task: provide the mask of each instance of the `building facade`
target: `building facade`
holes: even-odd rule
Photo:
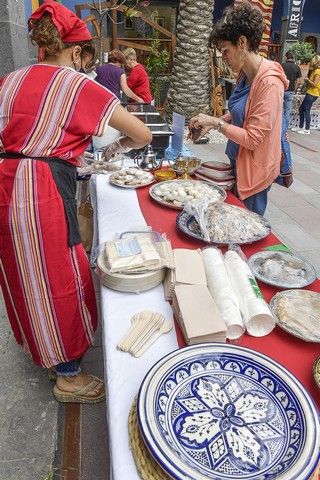
[[[264,49],[268,43],[275,44],[284,43],[290,11],[290,7],[296,10],[292,12],[295,20],[300,10],[299,27],[299,34],[297,39],[310,41],[314,44],[316,51],[320,52],[320,0],[249,0],[254,4],[258,6],[263,12],[266,20],[267,30],[263,40]],[[179,4],[179,0],[151,0],[147,13],[155,16],[156,20],[160,25],[169,30],[174,31],[175,27],[176,13]],[[121,35],[129,38],[136,36],[147,36],[150,32],[142,30],[144,27],[138,22],[133,22],[127,21],[120,29]],[[219,19],[224,8],[229,5],[240,0],[213,0],[214,8],[213,14],[214,19]],[[25,6],[26,17],[30,16],[31,12],[36,9],[44,0],[24,0]],[[81,3],[85,3],[78,0],[59,0],[68,8],[75,11],[75,5]],[[90,14],[90,10],[82,12],[84,17]]]

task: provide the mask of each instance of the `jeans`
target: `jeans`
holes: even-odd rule
[[[285,118],[283,113],[282,124],[281,139],[281,143],[282,159],[280,169],[280,175],[276,178],[274,182],[282,186],[288,187],[289,180],[288,177],[289,174],[292,173],[292,162],[290,145],[288,141],[287,134],[287,127]],[[290,178],[292,179],[292,175]]]
[[[55,366],[54,369],[59,376],[75,376],[81,373],[80,362],[80,360],[72,360],[72,361],[61,363]]]
[[[306,130],[310,130],[311,117],[311,113],[310,113],[312,105],[317,99],[319,97],[311,95],[307,93],[304,98],[303,102],[300,106],[299,111],[300,122],[299,123],[300,128],[302,129],[304,125],[304,120],[306,123]]]
[[[270,191],[271,186],[270,186],[266,188],[266,189],[243,200],[244,205],[251,211],[263,216],[265,212],[267,205],[267,196],[269,189]]]
[[[285,91],[284,93],[283,112],[286,120],[286,124],[287,128],[289,128],[290,122],[290,116],[292,108],[292,104],[294,92],[292,91]]]

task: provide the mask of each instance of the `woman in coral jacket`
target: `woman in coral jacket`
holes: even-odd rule
[[[223,59],[233,71],[239,73],[236,87],[228,103],[229,112],[220,118],[212,117],[201,113],[191,119],[189,126],[193,140],[202,136],[211,129],[217,129],[228,138],[226,153],[235,171],[237,194],[249,210],[263,215],[266,209],[268,192],[275,179],[279,176],[281,159],[281,132],[283,108],[283,94],[289,83],[281,66],[277,63],[264,59],[259,55],[258,50],[264,29],[262,12],[246,2],[225,8],[223,17],[215,26],[211,35],[211,43],[218,46],[222,54]]]

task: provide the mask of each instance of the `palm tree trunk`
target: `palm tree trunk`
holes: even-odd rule
[[[167,111],[169,118],[173,111],[183,114],[188,119],[200,111],[210,111],[210,74],[208,44],[209,37],[213,23],[213,16],[214,0],[181,0],[177,26],[177,44],[174,56],[173,68],[170,87],[168,95]]]

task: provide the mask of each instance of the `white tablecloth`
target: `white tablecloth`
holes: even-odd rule
[[[140,310],[149,309],[163,313],[168,319],[172,318],[172,311],[169,303],[164,300],[162,284],[154,289],[140,294],[128,294],[113,291],[101,286],[101,304],[103,327],[103,336],[105,371],[105,378],[107,389],[107,414],[109,433],[111,468],[113,480],[138,480],[138,476],[129,446],[128,431],[128,418],[130,407],[142,381],[146,373],[156,361],[177,348],[177,343],[174,329],[168,334],[162,336],[139,360],[129,354],[116,350],[117,343],[129,328],[132,315]],[[146,224],[141,212],[135,190],[128,190],[110,185],[106,176],[100,175],[92,177],[92,198],[98,230],[97,242],[101,244],[107,240],[113,239],[116,233],[124,231],[131,227]]]

